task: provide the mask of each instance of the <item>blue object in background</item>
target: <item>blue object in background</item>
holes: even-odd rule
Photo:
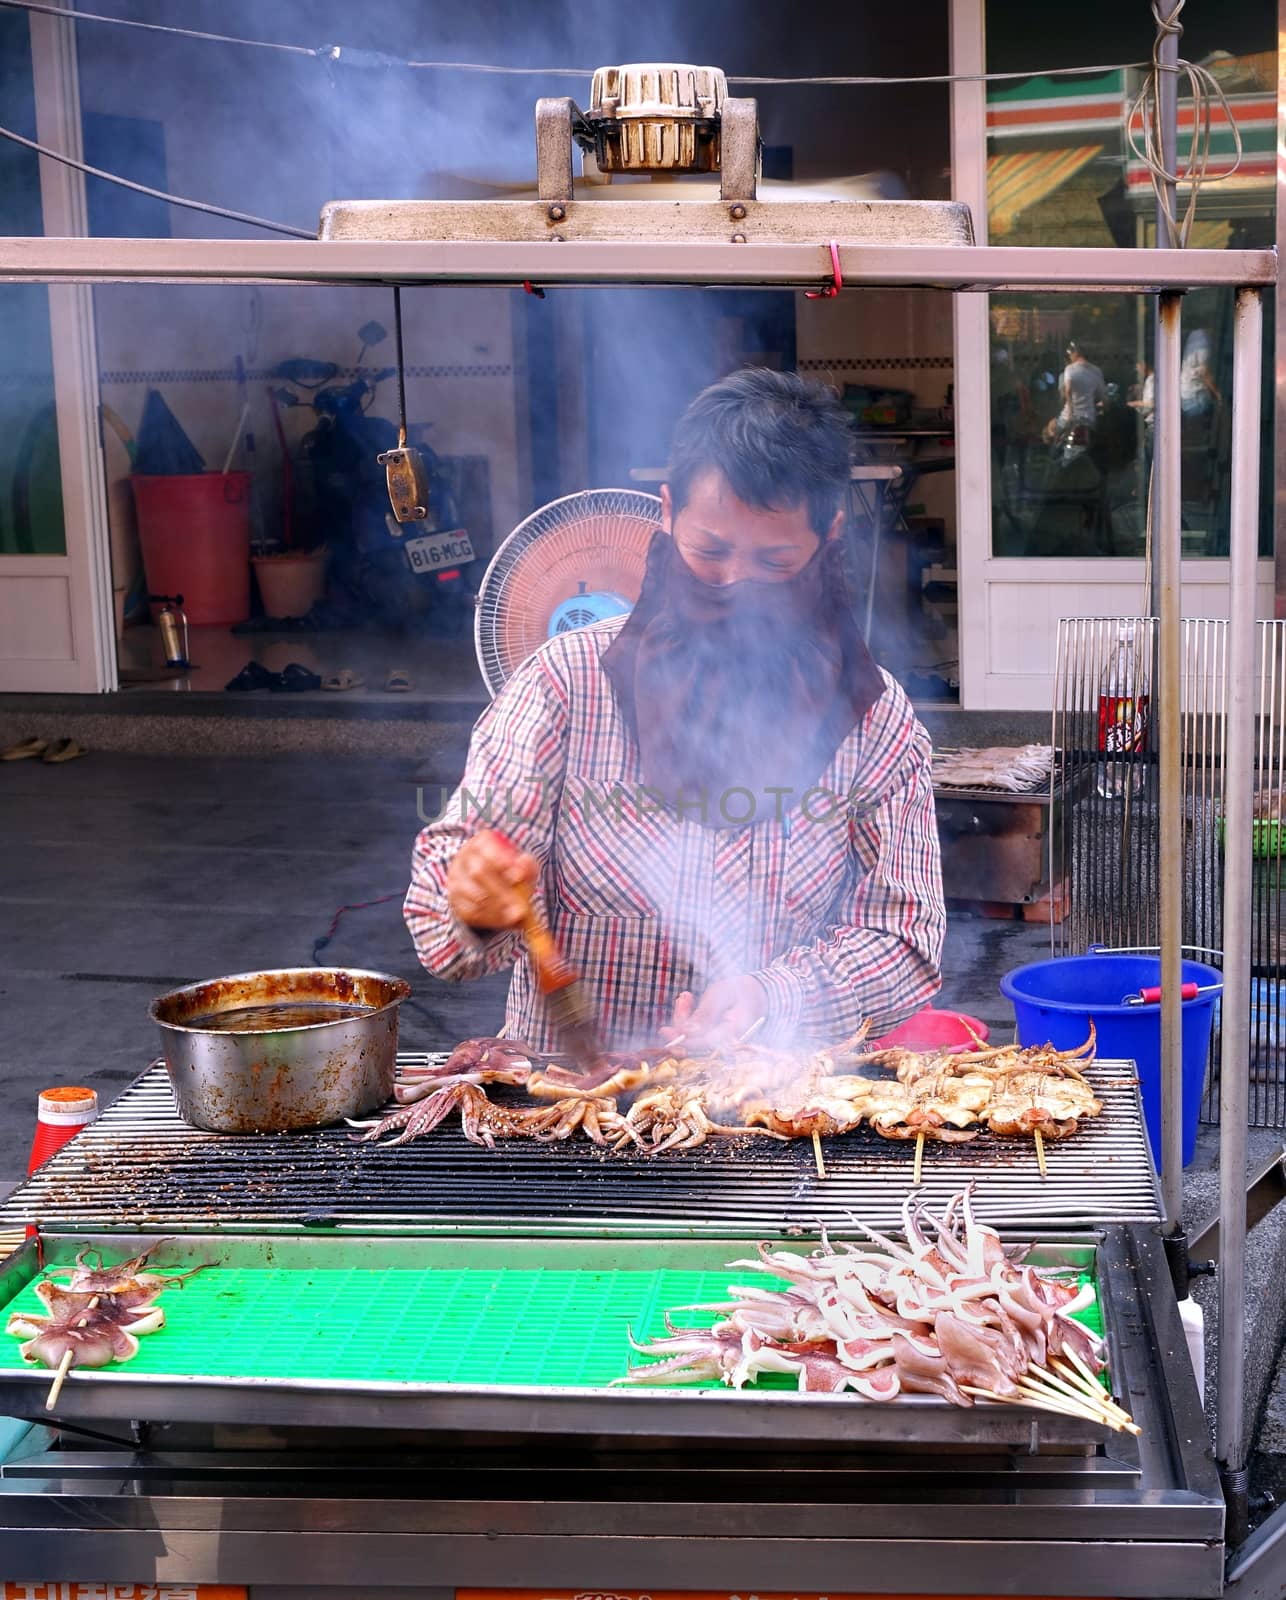
[[[548,636],[551,638],[612,617],[628,614],[632,609],[632,602],[611,590],[587,592],[586,583],[580,582],[577,594],[563,601],[552,614],[548,627]]]
[[[1050,1043],[1064,1051],[1085,1043],[1091,1020],[1097,1032],[1097,1053],[1100,1058],[1133,1060],[1137,1064],[1147,1133],[1156,1167],[1161,1169],[1160,1003],[1132,1006],[1123,1003],[1125,997],[1160,983],[1160,956],[1104,952],[1031,963],[1004,976],[1000,990],[1014,1005],[1018,1042],[1024,1046]],[[1182,1003],[1182,1146],[1184,1167],[1193,1160],[1215,1006],[1222,992],[1222,974],[1205,964],[1184,960],[1182,979],[1214,990]]]
[[[1251,1038],[1252,1054],[1260,1060],[1276,1058],[1281,1050],[1283,1039],[1283,985],[1275,980],[1253,979],[1251,986]]]

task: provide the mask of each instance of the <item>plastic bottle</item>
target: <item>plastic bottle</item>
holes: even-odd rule
[[[1146,667],[1136,642],[1133,624],[1121,628],[1100,682],[1097,718],[1097,744],[1100,755],[1097,790],[1103,798],[1123,798],[1126,794],[1139,792],[1145,771],[1139,758],[1148,746],[1150,702]]]
[[[1204,1407],[1205,1396],[1204,1312],[1195,1299],[1189,1297],[1178,1302],[1181,1321],[1184,1329],[1185,1339],[1199,1394]]]

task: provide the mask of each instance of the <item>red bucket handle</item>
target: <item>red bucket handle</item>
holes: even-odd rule
[[[1138,997],[1141,1003],[1146,1004],[1160,1003],[1162,995],[1162,988],[1158,985],[1144,987],[1140,989]],[[1186,1000],[1196,998],[1199,992],[1199,986],[1194,982],[1189,981],[1183,984],[1181,990],[1181,999]]]

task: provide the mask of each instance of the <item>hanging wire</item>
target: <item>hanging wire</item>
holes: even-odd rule
[[[5,139],[87,175],[179,207],[217,216],[293,237],[316,240],[315,233],[254,215],[165,192],[95,167],[4,127],[0,127],[0,139]]]
[[[1188,246],[1202,184],[1228,179],[1239,169],[1243,154],[1241,134],[1224,90],[1209,70],[1180,58],[1172,65],[1161,62],[1161,49],[1167,37],[1181,37],[1183,30],[1179,17],[1187,0],[1176,0],[1168,17],[1163,16],[1156,0],[1151,7],[1157,30],[1150,63],[1140,91],[1131,104],[1126,119],[1126,137],[1133,156],[1147,167],[1171,247],[1182,248]],[[1163,72],[1185,76],[1192,107],[1192,130],[1187,159],[1172,173],[1165,164],[1160,91]],[[1219,105],[1233,133],[1235,152],[1233,162],[1226,170],[1213,173],[1209,171],[1213,105]],[[1181,218],[1177,215],[1177,185],[1188,186],[1188,199]],[[1170,202],[1171,185],[1175,188],[1176,199]]]
[[[213,42],[250,46],[307,56],[314,56],[319,53],[315,48],[257,39],[248,39],[109,15],[70,10],[55,4],[40,3],[36,0],[0,0],[0,5],[33,13],[70,20],[96,22]]]
[[[333,44],[310,46],[230,35],[65,8],[38,0],[0,0],[0,6],[76,22],[93,22],[215,43],[270,50],[334,63],[507,76],[592,78],[593,69],[562,66],[518,66],[444,60],[405,60],[388,53]],[[994,73],[893,76],[845,76],[789,77],[728,75],[729,84],[761,86],[860,86],[938,84],[961,82],[1015,81],[1036,76],[1092,76],[1120,70],[1147,68],[1147,61],[1072,67],[1064,66]]]
[[[401,306],[401,287],[395,284],[393,291],[397,376],[398,409],[399,423],[399,448],[405,448],[408,436],[402,313]]]

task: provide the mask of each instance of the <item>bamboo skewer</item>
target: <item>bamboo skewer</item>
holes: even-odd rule
[[[74,1356],[74,1349],[70,1344],[62,1356],[54,1377],[45,1405],[46,1411],[52,1411],[57,1402],[67,1374],[71,1367]],[[79,1319],[78,1326],[85,1327],[89,1319],[89,1314],[97,1308],[101,1297],[95,1293],[86,1306],[86,1314]]]
[[[1142,1431],[1127,1411],[1115,1402],[1084,1364],[1078,1360],[1079,1372],[1055,1358],[1050,1365],[1058,1371],[1037,1367],[1030,1368],[1028,1375],[1051,1385],[1071,1398],[1079,1399],[1099,1413],[1117,1430],[1124,1429],[1138,1436]]]
[[[922,1129],[917,1135],[915,1146],[913,1173],[913,1187],[920,1187],[922,1180],[922,1166],[926,1135]]]
[[[1073,1350],[1069,1347],[1065,1347],[1064,1353],[1068,1361],[1074,1366],[1084,1382],[1101,1391],[1101,1387],[1094,1375],[1085,1364],[1082,1358]]]
[[[1021,1393],[1031,1402],[1062,1413],[1118,1429],[1120,1424],[1110,1421],[1086,1402],[1063,1395],[1031,1380],[1021,1378],[1017,1380]]]
[[[1035,1146],[1038,1166],[1041,1178],[1046,1180],[1047,1174],[1046,1158],[1043,1135],[1037,1128],[1034,1132]]]
[[[69,1345],[65,1351],[56,1371],[45,1405],[46,1411],[52,1411],[56,1404],[66,1376],[71,1367],[74,1355],[74,1349]]]
[[[1038,1380],[1042,1386],[1049,1386],[1072,1401],[1088,1406],[1102,1415],[1115,1426],[1121,1425],[1121,1419],[1113,1414],[1115,1408],[1109,1407],[1102,1398],[1098,1398],[1086,1392],[1083,1387],[1076,1387],[1044,1368],[1034,1367],[1029,1369],[1029,1373],[1037,1375]]]
[[[1117,1431],[1128,1431],[1138,1436],[1142,1431],[1129,1415],[1108,1396],[1079,1360],[1080,1377],[1067,1367],[1062,1367],[1065,1377],[1038,1366],[1033,1366],[1016,1380],[1020,1394],[1002,1395],[993,1390],[962,1385],[964,1392],[1000,1403],[1030,1405],[1057,1413],[1089,1420]]]
[[[1080,1382],[1072,1370],[1060,1363],[1055,1363],[1066,1376],[1065,1385],[1072,1392],[1078,1392],[1118,1426],[1138,1436],[1142,1431],[1130,1415],[1109,1396],[1095,1380],[1091,1387]],[[1058,1382],[1058,1378],[1051,1372],[1051,1381]]]
[[[815,1131],[811,1135],[818,1178],[824,1180],[827,1175],[819,1134]]]
[[[764,1025],[767,1019],[761,1016],[754,1021],[749,1026],[735,1041],[738,1044],[743,1044],[750,1040]]]
[[[1080,1383],[1087,1393],[1092,1391],[1098,1402],[1120,1418],[1124,1427],[1137,1434],[1142,1433],[1127,1410],[1119,1405],[1102,1387],[1080,1358],[1069,1349],[1065,1352],[1075,1364],[1079,1377],[1068,1367],[1061,1363],[1057,1363],[1065,1373],[1069,1381]]]
[[[1048,1411],[1057,1414],[1074,1417],[1085,1420],[1096,1420],[1084,1409],[1074,1406],[1070,1402],[1063,1404],[1057,1401],[1045,1391],[1033,1394],[1025,1390],[1015,1395],[1003,1395],[985,1388],[963,1385],[962,1390],[967,1394],[984,1398],[1000,1404],[1019,1405]]]

